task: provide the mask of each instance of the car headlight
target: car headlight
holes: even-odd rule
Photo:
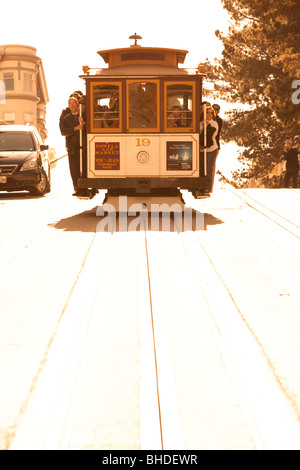
[[[38,165],[37,160],[35,159],[31,160],[29,160],[24,163],[21,168],[20,171],[36,169]]]

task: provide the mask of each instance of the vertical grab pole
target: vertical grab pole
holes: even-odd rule
[[[82,132],[83,132],[81,128],[80,133],[80,177],[82,177],[83,162],[82,161],[83,154],[82,149],[82,139],[83,141]],[[79,117],[82,118],[82,105],[80,102],[79,107]]]
[[[206,102],[204,105],[203,115],[204,131],[204,175],[207,176],[207,152],[206,148],[207,142],[207,137],[206,120]]]

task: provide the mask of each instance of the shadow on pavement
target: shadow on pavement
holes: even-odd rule
[[[31,196],[29,192],[24,191],[22,192],[0,192],[0,200],[13,200],[32,199],[37,197],[35,196]]]
[[[110,214],[105,213],[104,216],[96,216],[97,207],[60,220],[58,222],[48,225],[58,230],[67,231],[92,232],[123,232],[138,231],[143,230],[145,226],[148,231],[161,231],[172,232],[195,231],[207,230],[207,227],[224,223],[221,219],[214,217],[212,214],[204,213],[191,209],[178,213],[163,214],[139,213],[131,217],[125,213],[121,214],[116,213]]]

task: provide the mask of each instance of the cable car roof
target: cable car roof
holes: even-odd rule
[[[188,52],[187,50],[156,47],[144,47],[137,44],[137,41],[143,38],[136,33],[128,38],[135,40],[134,44],[129,47],[103,50],[97,52],[109,67],[98,69],[95,75],[132,76],[139,76],[141,75],[151,77],[151,76],[174,75],[191,75],[190,69],[179,68],[179,64],[183,64]],[[83,66],[83,70],[85,74],[83,78],[88,79],[91,69],[87,66]],[[203,70],[197,69],[193,69],[193,74],[198,74],[203,77]]]
[[[98,53],[109,67],[116,67],[122,65],[149,65],[151,64],[178,67],[178,64],[183,64],[188,51],[184,50],[152,47],[144,47],[136,44],[126,48],[122,48],[98,51]]]

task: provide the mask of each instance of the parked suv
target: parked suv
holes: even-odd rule
[[[26,125],[0,125],[0,191],[21,191],[25,190],[36,196],[43,196],[45,193],[50,192],[51,186],[50,161],[48,153],[48,145],[44,145],[38,132],[35,127]]]

